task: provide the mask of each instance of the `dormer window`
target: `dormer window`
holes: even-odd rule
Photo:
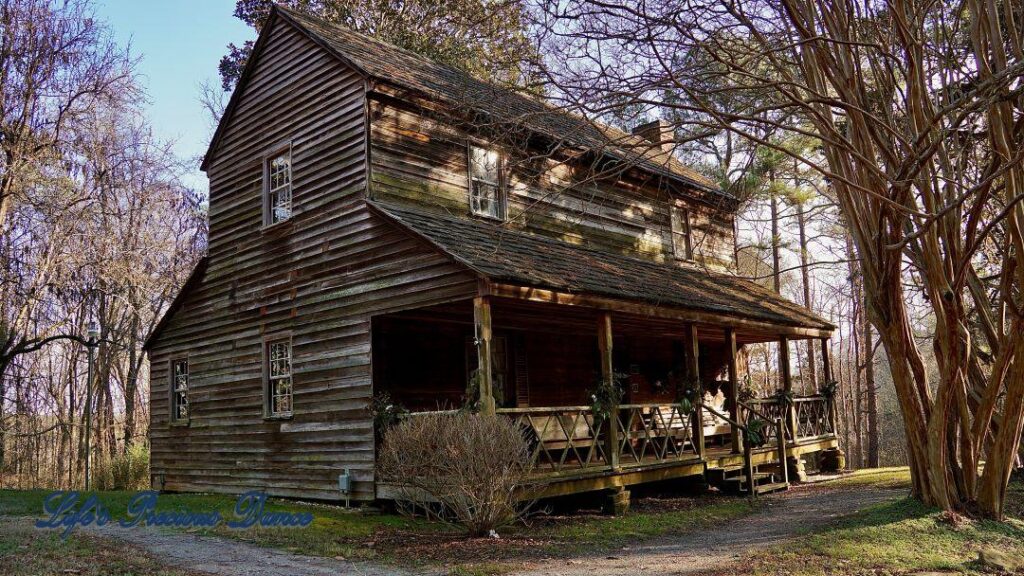
[[[266,157],[264,171],[264,224],[270,226],[287,220],[291,217],[292,211],[291,162],[290,149],[285,149]]]
[[[469,145],[469,153],[470,209],[472,214],[500,220],[504,220],[506,212],[502,173],[502,157],[497,151],[481,147]]]
[[[688,261],[693,259],[692,248],[692,241],[689,211],[685,207],[670,205],[671,226],[673,250],[677,260],[681,260]]]

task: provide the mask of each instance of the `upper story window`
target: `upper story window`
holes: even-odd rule
[[[184,422],[189,420],[189,371],[188,360],[183,358],[172,360],[171,365],[171,403],[170,416],[172,422]]]
[[[673,250],[677,260],[693,260],[692,245],[692,241],[689,211],[686,208],[674,205],[670,205],[671,226]]]
[[[265,386],[267,415],[271,417],[287,417],[292,415],[293,406],[292,369],[292,344],[289,338],[273,340],[266,342],[265,356],[267,364],[265,368],[266,379]]]
[[[264,224],[269,226],[290,219],[292,212],[291,160],[289,148],[269,156],[265,161],[264,172]]]
[[[472,214],[501,220],[505,219],[506,205],[502,174],[502,158],[498,152],[490,149],[470,145],[469,152],[470,208]]]

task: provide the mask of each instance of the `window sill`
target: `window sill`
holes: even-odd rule
[[[294,216],[287,219],[271,224],[264,224],[260,229],[261,234],[273,234],[289,230],[292,226]]]
[[[293,413],[288,413],[286,414],[264,415],[263,418],[264,421],[285,421],[293,419]]]
[[[503,223],[507,222],[507,219],[503,217],[499,217],[471,212],[468,215],[472,218],[488,221],[490,222]]]
[[[171,420],[168,425],[173,428],[186,428],[190,426],[190,419],[183,420]]]

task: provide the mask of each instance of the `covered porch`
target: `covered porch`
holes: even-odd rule
[[[485,281],[478,297],[378,317],[373,320],[373,364],[375,393],[384,393],[416,414],[457,409],[478,389],[480,410],[514,420],[527,438],[544,497],[620,487],[703,474],[711,483],[757,492],[758,480],[775,489],[787,487],[792,474],[802,473],[802,455],[836,448],[834,408],[826,396],[794,396],[788,349],[794,340],[829,338],[827,328],[791,325]],[[739,360],[748,344],[770,342],[778,344],[780,387],[793,397],[743,398]],[[595,414],[591,394],[600,384],[620,384],[624,399],[607,415]],[[698,381],[703,392],[690,408],[679,403],[685,389]],[[826,345],[820,366],[824,383],[832,380]],[[386,499],[388,490],[379,486],[378,496]]]

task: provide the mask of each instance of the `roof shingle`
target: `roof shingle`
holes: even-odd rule
[[[508,229],[495,223],[408,211],[379,203],[372,203],[377,210],[398,224],[410,230],[491,280],[511,282],[521,285],[574,293],[597,295],[658,305],[731,315],[781,325],[830,330],[833,326],[805,309],[753,282],[724,274],[719,274],[577,246],[557,240]]]

